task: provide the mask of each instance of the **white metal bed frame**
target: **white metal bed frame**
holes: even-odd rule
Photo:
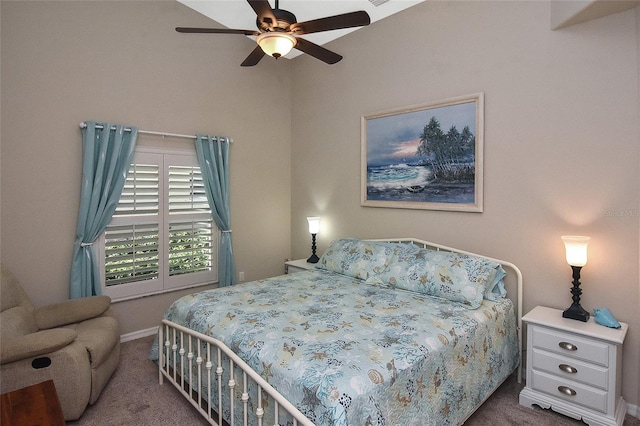
[[[176,387],[210,424],[235,426],[236,408],[241,411],[244,426],[249,425],[249,417],[253,415],[258,426],[262,426],[267,405],[277,426],[282,410],[293,418],[293,425],[313,426],[314,424],[265,380],[221,341],[164,319],[159,329],[158,350],[159,381],[162,385],[165,378]],[[482,257],[501,264],[507,272],[505,282],[507,293],[514,303],[516,308],[518,343],[520,360],[517,371],[517,381],[521,384],[522,372],[522,275],[518,267],[509,262],[413,238],[399,238],[395,239],[374,239],[370,240],[414,244],[427,249],[452,252]],[[249,413],[249,388],[251,382],[258,388],[255,413]],[[223,420],[223,393],[227,389],[229,394],[228,420]],[[227,361],[229,378],[225,388],[222,377]],[[263,404],[263,393],[267,394],[274,403]],[[207,401],[200,397],[200,392],[206,384]],[[195,380],[185,380],[185,375],[190,378],[197,374],[197,383],[191,383]],[[217,391],[217,401],[212,401],[213,390]],[[242,377],[236,377],[237,367],[242,371]],[[512,296],[516,290],[516,298]]]

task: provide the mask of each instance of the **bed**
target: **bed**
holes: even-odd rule
[[[513,373],[521,381],[521,335],[522,277],[517,267],[511,263],[415,239],[369,240],[343,239],[332,242],[315,269],[193,294],[177,299],[166,312],[150,357],[158,362],[160,383],[167,379],[194,405],[211,424],[276,425],[460,425]]]

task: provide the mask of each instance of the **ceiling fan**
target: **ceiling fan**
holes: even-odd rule
[[[249,36],[256,36],[258,45],[241,64],[241,66],[255,66],[267,53],[276,59],[287,54],[294,48],[312,56],[328,64],[335,64],[341,60],[342,56],[314,43],[296,36],[307,34],[370,25],[370,16],[364,11],[346,13],[299,23],[293,13],[279,8],[279,0],[275,0],[275,9],[271,8],[268,0],[248,0],[248,2],[257,15],[256,22],[258,30],[254,30],[176,27],[176,31],[183,33],[202,33],[239,34]]]

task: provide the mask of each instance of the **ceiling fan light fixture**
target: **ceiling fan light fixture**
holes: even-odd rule
[[[296,44],[296,39],[290,35],[282,32],[268,32],[258,35],[257,42],[265,53],[275,58],[287,55],[293,48]]]

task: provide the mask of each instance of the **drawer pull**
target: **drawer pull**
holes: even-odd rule
[[[566,373],[573,374],[577,373],[578,371],[577,369],[569,365],[565,364],[560,364],[558,367],[560,370]]]
[[[563,341],[558,344],[560,348],[571,351],[575,351],[578,349],[577,346],[574,345],[570,343],[566,342]]]
[[[558,389],[558,391],[568,396],[575,396],[577,392],[573,389],[566,386],[559,386]]]

